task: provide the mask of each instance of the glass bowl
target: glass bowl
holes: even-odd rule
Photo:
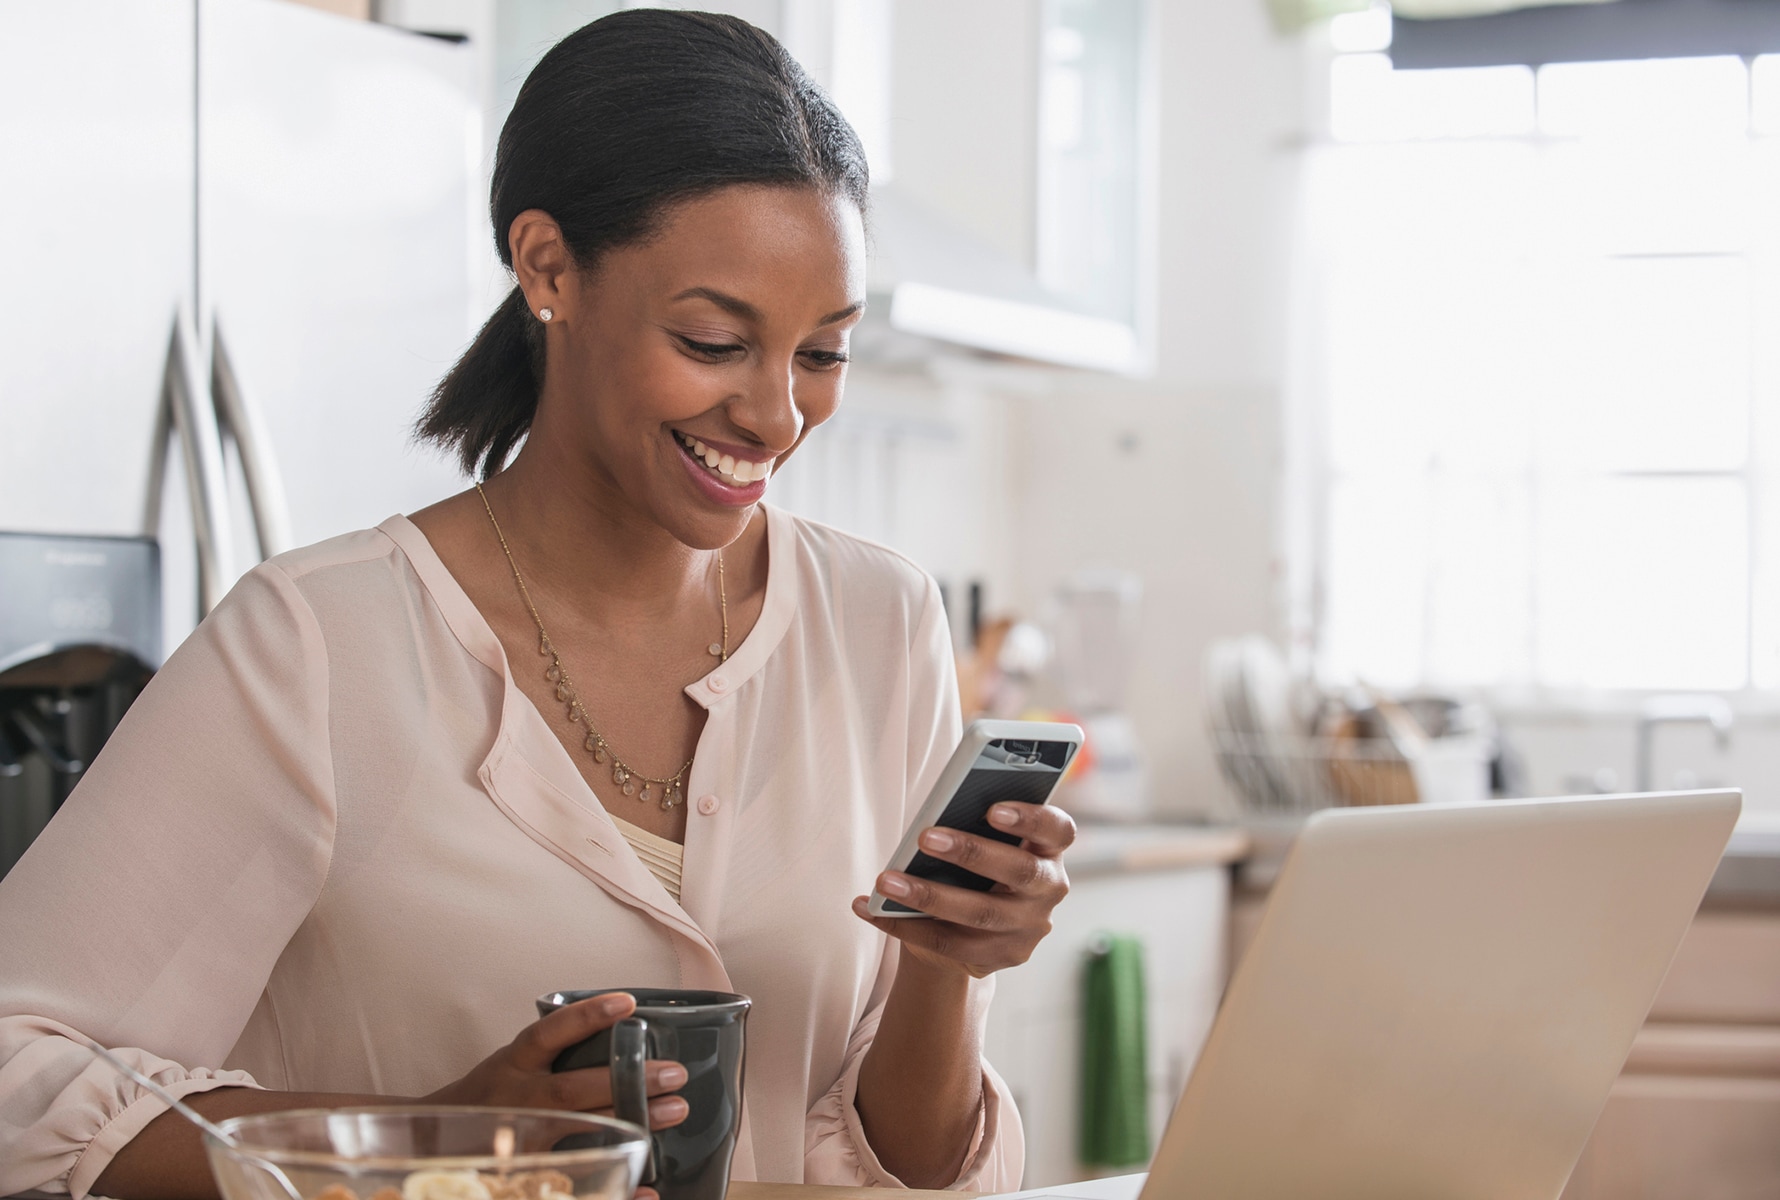
[[[647,1132],[627,1122],[573,1112],[445,1106],[414,1106],[298,1110],[232,1118],[220,1124],[239,1144],[233,1147],[207,1134],[204,1141],[223,1200],[291,1200],[292,1190],[304,1200],[631,1200],[648,1150]],[[268,1164],[282,1172],[293,1186],[288,1190]],[[501,1155],[502,1143],[510,1143],[510,1154]]]

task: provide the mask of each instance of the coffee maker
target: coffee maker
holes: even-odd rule
[[[0,732],[0,876],[9,871],[69,794],[161,660],[160,550],[154,538],[33,534],[0,531]]]

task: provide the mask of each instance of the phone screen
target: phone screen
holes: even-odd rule
[[[1045,804],[1062,775],[1075,748],[1070,742],[1009,739],[997,739],[986,744],[935,824],[1008,844],[1018,844],[1020,837],[994,828],[985,816],[992,805],[1003,802]],[[995,882],[964,868],[917,852],[905,873],[935,882],[980,891],[989,890]],[[887,899],[883,907],[888,911],[913,912],[912,908]]]

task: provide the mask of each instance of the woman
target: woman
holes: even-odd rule
[[[978,1049],[991,971],[1026,959],[1067,887],[1058,858],[1073,828],[1053,810],[996,812],[1019,847],[929,831],[925,849],[1002,881],[990,896],[875,875],[960,735],[946,624],[933,581],[893,553],[760,505],[767,481],[839,404],[849,331],[863,308],[865,165],[854,133],[775,42],[737,19],[642,9],[598,21],[552,49],[525,84],[500,139],[491,207],[498,244],[519,285],[439,388],[421,428],[487,482],[428,510],[275,559],[251,572],[155,678],[73,799],[0,890],[0,1193],[41,1185],[129,1198],[199,1194],[211,1186],[191,1130],[79,1045],[86,1035],[115,1047],[210,1116],[397,1097],[603,1110],[611,1100],[604,1070],[549,1074],[554,1053],[627,1015],[631,1001],[590,1001],[528,1024],[535,995],[574,986],[690,986],[752,995],[747,1112],[735,1177],[999,1190],[1019,1183],[1019,1117]],[[873,923],[859,894],[873,883],[942,919]],[[684,1118],[679,1067],[651,1069],[657,1126]]]

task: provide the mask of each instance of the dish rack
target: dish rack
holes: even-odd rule
[[[1298,817],[1326,807],[1390,805],[1432,801],[1472,801],[1488,799],[1494,735],[1485,715],[1458,708],[1464,719],[1420,720],[1405,704],[1444,704],[1438,701],[1398,703],[1379,696],[1372,710],[1363,715],[1294,680],[1277,650],[1262,637],[1246,637],[1214,644],[1207,655],[1205,677],[1210,733],[1220,769],[1247,813],[1259,819]]]
[[[1263,816],[1294,816],[1333,806],[1362,806],[1413,803],[1420,797],[1414,769],[1388,738],[1263,734],[1213,727],[1211,733],[1220,769],[1247,811]]]

